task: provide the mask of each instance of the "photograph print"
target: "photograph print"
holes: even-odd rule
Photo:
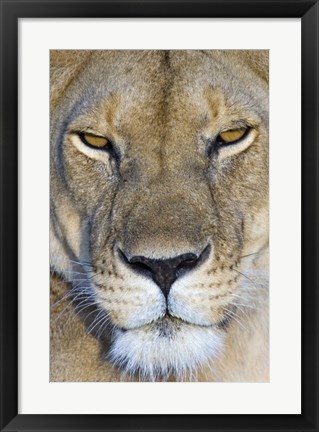
[[[50,378],[50,382],[244,382],[269,382],[269,296],[268,243],[269,107],[268,50],[50,50]]]

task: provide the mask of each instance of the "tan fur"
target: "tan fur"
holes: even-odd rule
[[[51,381],[180,380],[261,382],[269,380],[268,349],[268,51],[52,51],[51,59],[51,269],[61,276],[52,276],[51,293]],[[172,318],[164,317],[166,307],[163,295],[154,282],[137,274],[121,259],[120,250],[128,256],[145,256],[154,259],[166,259],[190,252],[199,256],[206,247],[208,254],[203,263],[173,283],[167,302]],[[141,345],[151,343],[162,329],[168,329],[167,351],[161,335],[163,359],[156,357],[157,344],[145,354],[163,374],[168,363],[166,376],[149,371],[144,376],[138,366],[132,377],[105,361],[111,348],[125,349],[125,336]],[[210,143],[221,131],[243,127],[243,122],[251,128],[249,137],[241,143],[209,152]],[[106,137],[115,145],[118,157],[86,147],[77,134],[86,130]],[[204,361],[194,352],[194,365],[198,361],[198,371],[183,365],[173,347],[193,351],[197,338],[203,351],[211,349],[214,354]],[[84,302],[92,291],[100,308]],[[110,323],[101,330],[99,323],[105,310]],[[216,353],[210,342],[216,332]],[[170,359],[177,357],[177,365],[170,367]],[[78,290],[71,297],[72,283]],[[72,306],[69,301],[77,295]]]

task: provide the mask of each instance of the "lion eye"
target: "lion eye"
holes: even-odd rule
[[[82,133],[81,132],[80,137],[84,144],[85,144],[92,147],[101,149],[105,148],[110,145],[110,143],[108,139],[104,137],[98,136],[91,134],[86,133]]]
[[[248,130],[247,128],[242,128],[238,129],[235,129],[222,132],[218,135],[217,140],[218,141],[222,144],[232,144],[241,140],[246,134]]]

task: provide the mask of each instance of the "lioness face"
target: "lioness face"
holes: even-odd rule
[[[240,304],[242,271],[249,266],[248,256],[261,250],[268,241],[268,96],[267,83],[260,71],[235,52],[163,51],[101,51],[90,54],[66,88],[52,115],[52,187],[56,192],[52,206],[53,222],[69,257],[69,270],[83,274],[82,282],[78,283],[98,307],[99,314],[94,327],[106,332],[112,329],[111,345],[106,358],[130,373],[138,372],[150,379],[187,373],[197,368],[216,355],[222,347],[225,328],[235,305]],[[69,229],[67,219],[73,219]]]

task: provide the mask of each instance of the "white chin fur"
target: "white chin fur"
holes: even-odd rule
[[[149,381],[164,380],[172,376],[179,381],[190,380],[196,380],[198,370],[205,365],[221,351],[223,341],[221,335],[211,327],[200,327],[165,319],[138,329],[123,331],[117,330],[108,358],[114,365],[120,368],[129,376],[138,375],[141,379]]]

